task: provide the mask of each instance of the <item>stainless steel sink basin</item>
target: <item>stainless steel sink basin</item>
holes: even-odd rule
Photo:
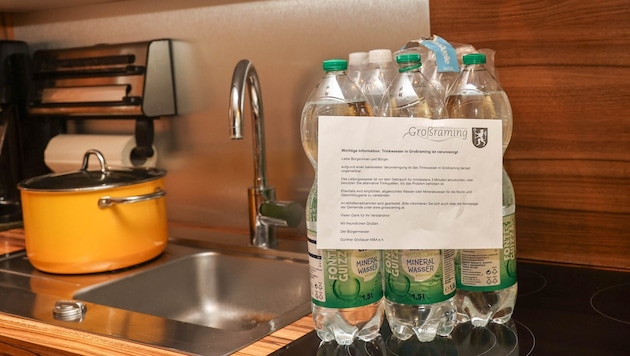
[[[262,324],[267,324],[270,330],[279,322],[278,317],[290,317],[294,320],[306,314],[303,305],[309,301],[310,293],[306,264],[291,261],[212,252],[203,252],[181,258],[171,262],[106,284],[88,288],[80,291],[74,295],[75,299],[175,320],[219,329],[235,331],[243,331],[252,329]]]
[[[196,354],[209,355],[226,355],[246,346],[308,314],[310,310],[310,291],[307,253],[297,248],[271,250],[249,247],[247,236],[202,233],[196,237],[171,239],[164,253],[156,259],[140,265],[118,271],[81,275],[58,275],[41,272],[33,268],[23,252],[0,259],[0,311],[74,329]],[[85,312],[80,320],[62,320],[54,316],[58,303],[83,303]]]

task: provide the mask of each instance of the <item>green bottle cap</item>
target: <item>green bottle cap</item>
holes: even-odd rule
[[[347,60],[343,59],[331,59],[323,61],[323,70],[326,72],[335,71],[346,70],[347,68]]]
[[[401,54],[396,57],[397,64],[398,63],[410,63],[421,62],[421,58],[420,54],[416,53],[409,53],[405,54]]]
[[[396,57],[396,62],[401,66],[397,69],[399,73],[409,72],[417,69],[422,66],[420,54],[416,53],[409,53],[405,54],[401,54]]]
[[[486,62],[486,55],[482,53],[472,53],[463,56],[463,62],[465,65],[476,64],[485,64]]]

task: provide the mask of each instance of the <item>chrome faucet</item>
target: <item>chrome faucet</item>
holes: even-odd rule
[[[277,237],[276,226],[294,227],[300,223],[303,216],[302,209],[298,204],[291,202],[282,202],[276,201],[275,188],[268,186],[267,180],[263,110],[260,82],[256,71],[253,65],[249,60],[243,59],[236,66],[233,73],[230,95],[229,116],[231,128],[230,137],[237,140],[243,138],[243,112],[245,92],[245,87],[248,88],[253,124],[254,185],[248,188],[249,221],[250,233],[250,243],[255,246],[266,248],[275,248],[277,244]]]

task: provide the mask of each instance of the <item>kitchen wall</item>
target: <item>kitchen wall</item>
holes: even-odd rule
[[[395,49],[408,40],[431,32],[453,41],[495,50],[500,78],[512,102],[514,114],[514,136],[505,156],[505,165],[514,182],[517,199],[517,236],[519,256],[525,259],[605,267],[630,269],[630,108],[630,88],[627,84],[630,72],[630,2],[623,0],[586,1],[582,0],[542,0],[432,1],[430,29],[426,1],[333,1],[217,1],[187,0],[178,2],[133,0],[101,5],[13,16],[15,38],[27,41],[35,48],[70,46],[165,37],[180,39],[184,70],[178,74],[186,89],[179,99],[184,112],[176,118],[160,120],[161,131],[172,134],[173,147],[166,149],[161,162],[168,170],[169,212],[171,222],[246,230],[245,188],[251,184],[252,172],[250,132],[242,143],[227,139],[227,93],[233,65],[241,58],[252,58],[261,78],[265,106],[270,182],[277,187],[280,199],[304,200],[313,175],[299,144],[298,119],[303,102],[320,75],[320,60],[378,46]]]
[[[251,125],[247,123],[244,141],[231,141],[228,136],[228,98],[233,68],[239,60],[246,58],[254,63],[261,81],[264,109],[269,183],[277,188],[277,199],[303,202],[315,175],[302,150],[299,131],[299,120],[303,104],[322,74],[321,60],[334,57],[346,58],[349,52],[381,48],[398,49],[409,40],[429,35],[428,0],[326,0],[208,1],[186,0],[176,1],[133,0],[13,15],[14,38],[31,44],[32,49],[84,46],[102,43],[128,42],[170,37],[176,41],[175,56],[180,116],[159,120],[160,165],[167,169],[168,217],[173,223],[247,231],[247,187],[253,184],[252,135]],[[132,123],[123,121],[91,123],[89,131],[112,132],[133,132]],[[290,236],[304,237],[302,228],[289,231]]]

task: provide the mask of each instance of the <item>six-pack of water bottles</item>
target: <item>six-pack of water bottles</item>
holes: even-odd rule
[[[368,341],[378,336],[385,317],[395,337],[405,341],[414,336],[423,343],[449,335],[457,323],[471,323],[476,327],[483,327],[490,322],[502,324],[510,319],[515,305],[517,288],[516,270],[515,211],[514,190],[507,173],[503,170],[502,190],[503,212],[503,246],[497,249],[454,249],[434,250],[412,249],[382,250],[323,250],[317,248],[317,178],[313,184],[307,201],[306,214],[310,264],[313,318],[318,335],[324,341],[333,341],[346,346],[358,339]],[[307,100],[301,116],[301,136],[304,149],[316,172],[318,147],[318,116],[348,116],[414,117],[440,120],[447,119],[486,119],[502,121],[503,153],[512,135],[512,114],[509,101],[497,78],[493,63],[494,52],[490,50],[477,50],[470,45],[452,44],[437,36],[411,41],[394,53],[387,49],[375,49],[364,52],[351,53],[348,58],[323,61],[324,75]],[[357,265],[378,267],[358,269],[351,267]],[[335,275],[344,270],[344,278]]]

